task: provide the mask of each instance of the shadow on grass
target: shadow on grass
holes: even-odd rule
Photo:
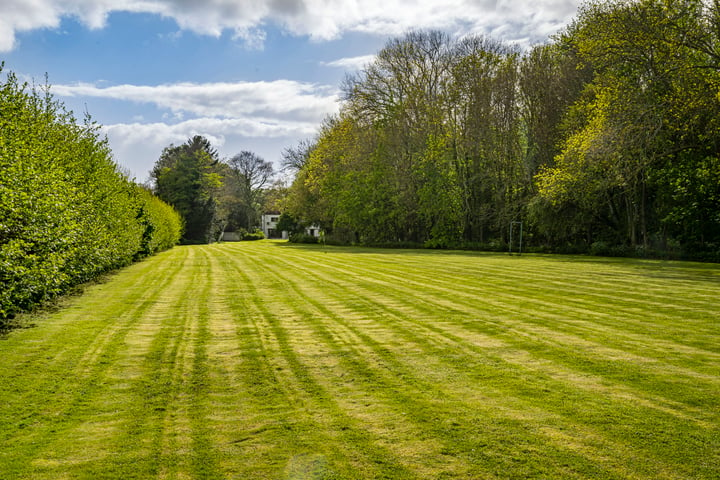
[[[33,328],[37,326],[37,323],[31,321],[24,318],[27,314],[21,314],[20,318],[16,317],[12,319],[7,319],[0,322],[0,341],[6,340],[13,331],[17,330]]]
[[[482,257],[486,258],[533,259],[549,262],[569,263],[604,266],[615,266],[628,270],[634,270],[639,275],[665,280],[688,281],[698,281],[714,283],[720,283],[720,264],[675,260],[646,259],[625,257],[606,257],[575,254],[576,255],[545,253],[537,253],[509,254],[505,252],[480,251],[476,250],[454,250],[407,248],[370,247],[366,246],[344,246],[313,244],[303,244],[286,242],[273,242],[273,246],[281,248],[310,251],[323,251],[327,253],[347,253],[361,255],[365,254],[407,256],[435,256],[439,255],[474,258]]]
[[[10,318],[4,319],[0,318],[0,340],[6,339],[13,331],[17,330],[34,328],[38,325],[37,320],[43,316],[59,312],[68,306],[71,299],[82,296],[88,287],[105,283],[109,281],[116,274],[123,269],[119,269],[101,274],[97,277],[81,284],[70,287],[67,291],[55,297],[48,299],[41,303],[34,305],[29,309],[20,311]]]
[[[357,254],[400,255],[453,255],[474,257],[477,256],[486,256],[505,257],[509,256],[508,253],[472,250],[449,250],[399,247],[395,248],[387,247],[380,247],[353,245],[349,246],[345,245],[331,245],[294,243],[286,242],[273,242],[272,245],[277,247],[290,249],[350,253]],[[514,257],[518,255],[511,255]]]

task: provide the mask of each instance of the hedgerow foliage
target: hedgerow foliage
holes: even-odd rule
[[[123,175],[114,162],[106,140],[100,137],[97,125],[87,120],[82,125],[44,88],[39,90],[20,83],[14,74],[8,73],[0,88],[0,325],[18,312],[63,292],[73,285],[86,281],[108,270],[126,265],[133,261],[176,244],[181,234],[181,220],[174,210]]]

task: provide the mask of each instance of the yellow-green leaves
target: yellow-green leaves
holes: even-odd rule
[[[81,125],[50,96],[46,87],[39,91],[20,84],[10,72],[4,83],[0,84],[0,286],[0,325],[16,312],[63,292],[70,286],[89,279],[109,269],[128,264],[134,259],[174,245],[177,241],[180,226],[172,209],[145,193],[120,174],[104,139],[99,136],[98,127],[92,123]],[[141,210],[151,212],[147,221],[138,214]]]

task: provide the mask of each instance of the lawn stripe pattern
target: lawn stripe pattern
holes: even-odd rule
[[[0,477],[26,479],[85,478],[265,478],[269,479],[440,478],[567,478],[650,479],[718,478],[720,469],[720,266],[673,262],[427,251],[403,251],[291,245],[283,242],[261,241],[175,248],[122,271],[54,310],[32,318],[37,327],[14,331],[0,342],[0,423]]]

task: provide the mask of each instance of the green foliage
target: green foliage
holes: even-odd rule
[[[302,224],[291,214],[286,212],[281,214],[278,220],[276,227],[277,231],[285,231],[291,234],[301,232],[303,228]]]
[[[720,237],[718,182],[720,175],[717,146],[720,142],[717,88],[720,79],[717,54],[711,49],[712,31],[718,24],[710,7],[697,0],[672,1],[644,0],[591,3],[582,8],[579,18],[561,41],[593,69],[593,75],[583,93],[569,111],[566,136],[555,164],[538,175],[539,194],[554,208],[574,206],[583,222],[588,241],[611,241],[614,251],[624,251],[620,246],[628,245],[633,252],[640,246],[644,252],[653,247],[653,237],[662,236],[666,245],[671,238],[679,239],[688,249],[695,242],[716,242]],[[615,239],[609,239],[603,231],[615,231]]]
[[[339,117],[325,125],[302,167],[291,192],[294,215],[321,225],[333,236],[335,231],[350,232],[363,244],[453,245],[466,241],[487,241],[486,236],[504,237],[508,220],[517,217],[521,192],[529,190],[530,176],[523,174],[520,134],[520,111],[516,105],[517,52],[504,45],[478,37],[456,41],[438,32],[413,32],[392,41],[378,54],[376,62],[346,85],[347,102]]]
[[[582,7],[576,20],[549,44],[536,47],[524,54],[491,39],[473,35],[457,41],[437,32],[414,32],[388,42],[371,65],[345,83],[345,102],[340,115],[322,127],[315,143],[304,150],[288,203],[294,216],[320,224],[332,235],[337,231],[364,244],[413,243],[435,248],[506,243],[509,222],[523,220],[529,247],[557,251],[609,250],[630,255],[703,252],[701,258],[712,258],[720,246],[720,57],[716,33],[720,30],[720,5],[700,0],[615,0],[590,2]]]
[[[217,192],[222,185],[222,178],[215,167],[219,161],[218,154],[207,139],[201,136],[196,136],[179,146],[171,145],[165,148],[151,173],[151,177],[155,185],[155,192],[158,197],[174,207],[181,215],[185,224],[183,240],[190,243],[205,243],[210,240],[217,207]]]
[[[184,243],[209,243],[215,241],[226,231],[250,231],[258,227],[265,197],[265,189],[274,174],[271,163],[248,151],[244,151],[225,161],[220,158],[216,150],[207,139],[201,136],[195,136],[180,146],[171,145],[165,148],[151,172],[155,193],[162,199],[177,209],[181,216],[185,226],[183,239]]]
[[[147,256],[172,247],[180,241],[183,228],[183,222],[179,213],[172,207],[161,200],[143,187],[137,186],[137,198],[140,204],[137,219],[144,229],[140,248],[136,254],[136,258]]]
[[[460,240],[462,235],[462,221],[463,215],[461,201],[462,195],[456,172],[452,165],[453,160],[452,153],[447,144],[447,138],[431,136],[428,138],[426,151],[417,164],[415,174],[420,180],[420,186],[418,190],[418,210],[423,222],[429,229],[429,239],[425,242],[436,248],[440,246],[447,246]]]
[[[261,240],[265,238],[264,234],[261,230],[257,229],[252,232],[244,232],[241,238],[244,241],[250,241]]]
[[[88,120],[81,125],[50,95],[48,86],[38,91],[19,83],[14,74],[9,73],[0,87],[0,285],[0,322],[20,311],[66,291],[70,286],[90,279],[107,270],[126,265],[138,258],[172,246],[176,243],[180,230],[179,220],[174,211],[139,188],[119,172],[106,143],[99,135],[98,126]]]
[[[309,235],[303,232],[291,234],[289,238],[289,242],[293,243],[314,244],[318,244],[318,238],[312,235]]]

